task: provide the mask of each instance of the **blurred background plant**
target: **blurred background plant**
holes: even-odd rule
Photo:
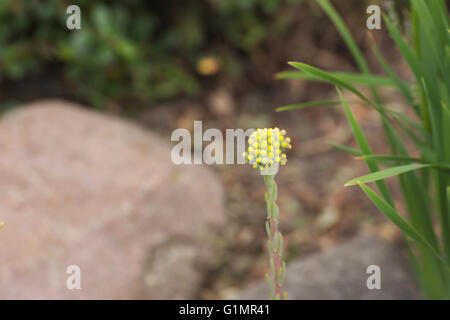
[[[244,66],[238,56],[250,52],[264,41],[285,31],[294,16],[279,13],[298,5],[302,0],[197,0],[181,3],[174,0],[144,2],[135,0],[123,1],[96,1],[80,0],[75,3],[81,7],[82,24],[81,31],[68,31],[66,27],[66,9],[73,1],[48,0],[43,4],[40,0],[2,0],[0,4],[0,21],[9,27],[0,29],[0,81],[17,81],[31,75],[54,70],[76,99],[99,108],[111,101],[151,102],[183,95],[195,95],[203,87],[198,75],[211,76],[221,71],[234,78],[243,72]]]
[[[349,181],[346,185],[359,185],[375,206],[403,232],[407,240],[413,266],[420,286],[425,297],[436,299],[450,299],[450,84],[450,42],[448,9],[444,0],[411,0],[410,20],[412,25],[405,39],[399,29],[388,16],[384,16],[384,23],[396,45],[411,70],[414,77],[411,82],[405,82],[398,77],[373,40],[372,42],[373,53],[387,76],[373,76],[362,53],[344,22],[329,0],[317,1],[330,18],[346,43],[362,73],[346,74],[324,71],[306,64],[294,62],[290,63],[297,71],[279,73],[278,78],[296,78],[325,82],[347,90],[363,101],[367,108],[372,108],[379,114],[385,134],[386,144],[390,146],[391,154],[374,154],[366,137],[343,96],[339,90],[340,101],[320,101],[290,105],[278,110],[290,110],[325,105],[342,104],[359,148],[336,144],[337,147],[363,159],[371,173]],[[379,96],[378,86],[390,86],[400,92],[411,110],[395,110]],[[409,217],[404,219],[397,210],[393,198],[384,179],[397,175]],[[354,85],[366,85],[370,90],[370,96],[357,89]],[[365,184],[370,182],[375,182],[381,196]],[[408,149],[408,140],[414,148]],[[379,165],[388,166],[381,171]]]

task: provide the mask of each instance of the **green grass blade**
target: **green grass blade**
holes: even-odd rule
[[[449,207],[450,207],[450,186],[447,186],[447,190],[446,191],[447,195],[447,199]]]
[[[360,156],[362,155],[361,151],[355,148],[341,144],[336,143],[329,141],[326,142],[326,143],[338,149],[351,154],[355,156]]]
[[[421,292],[425,293],[427,289],[427,284],[426,277],[424,273],[424,269],[420,262],[419,258],[415,253],[413,249],[413,245],[414,243],[410,238],[406,237],[405,236],[405,240],[409,257],[410,257],[411,264],[414,275],[416,279]]]
[[[352,55],[361,71],[365,73],[369,73],[370,71],[362,53],[359,48],[350,32],[341,18],[337,12],[328,0],[318,0],[319,5],[320,5],[330,18],[347,45]]]
[[[329,74],[333,76],[341,79],[349,83],[354,84],[376,86],[374,87],[383,86],[398,86],[398,84],[392,79],[388,77],[374,75],[368,74],[352,73],[342,72],[329,72]],[[276,74],[276,79],[298,79],[314,81],[323,81],[322,79],[306,73],[298,71],[284,71]],[[405,82],[400,82],[407,87],[409,85]]]
[[[434,22],[438,23],[440,19],[433,17],[426,3],[422,0],[411,0],[411,4],[416,12],[420,13],[419,18],[421,21],[421,27],[425,30],[426,36],[422,39],[427,41],[427,47],[428,51],[432,54],[437,65],[443,70],[444,68],[444,50],[445,46],[443,41],[441,44],[441,38],[438,36],[441,32],[440,27]]]
[[[319,78],[328,83],[336,85],[336,86],[344,88],[353,93],[370,105],[373,106],[373,103],[364,95],[358,90],[345,81],[339,78],[334,76],[329,73],[322,70],[303,63],[297,62],[289,62],[287,63],[297,69],[310,74]]]
[[[376,58],[383,69],[389,76],[392,82],[396,85],[407,101],[409,105],[414,106],[413,98],[411,94],[410,86],[399,78],[392,69],[384,57],[379,50],[375,42],[371,46]],[[415,108],[416,112],[418,111]]]
[[[421,66],[419,61],[413,52],[405,41],[400,33],[392,24],[387,16],[383,15],[385,22],[390,34],[403,56],[415,75],[418,80],[422,77],[422,71]]]
[[[435,172],[436,178],[435,176],[436,187],[437,207],[439,215],[442,237],[443,244],[447,261],[450,265],[450,220],[449,211],[450,207],[448,203],[448,186],[446,186],[446,176],[439,172]]]
[[[386,110],[397,120],[397,123],[402,130],[408,135],[411,140],[417,147],[420,150],[421,154],[427,158],[434,158],[434,154],[431,148],[431,138],[428,132],[418,125],[417,130],[422,134],[419,137],[416,132],[410,128],[410,126],[416,129],[416,128],[413,124],[408,122],[409,117],[404,117],[400,112],[398,117],[391,109]]]
[[[340,16],[329,1],[330,0],[319,0],[318,3],[327,14],[332,21],[338,31],[346,44],[348,48],[360,70],[364,74],[369,74],[371,73],[368,65],[365,59],[354,38],[351,34],[349,30]],[[377,104],[381,103],[381,98],[376,89],[375,85],[370,85],[370,89],[373,96]],[[383,116],[383,110],[380,110],[380,111]]]
[[[363,191],[380,211],[402,231],[406,237],[415,241],[418,245],[419,250],[421,254],[423,265],[423,283],[426,287],[427,295],[431,298],[440,298],[444,297],[446,293],[445,282],[446,277],[449,273],[450,269],[440,254],[438,248],[430,243],[415,227],[411,225],[400,216],[396,210],[385,201],[375,192],[363,183],[359,183],[359,185]]]
[[[321,106],[336,105],[340,103],[339,101],[314,101],[312,102],[300,103],[279,107],[275,109],[277,112],[293,110],[319,106]]]
[[[380,211],[399,228],[404,234],[413,239],[418,243],[426,247],[431,250],[434,255],[440,260],[444,262],[443,258],[441,256],[437,250],[430,244],[425,239],[419,232],[399,215],[396,210],[385,201],[375,192],[370,188],[360,181],[358,184],[363,191]]]
[[[357,142],[362,154],[367,155],[371,155],[372,153],[370,146],[362,130],[351,112],[349,107],[340,90],[337,88],[338,93],[341,101],[343,105],[348,119]],[[378,188],[386,201],[393,206],[395,205],[389,191],[384,181],[377,181],[376,183]],[[379,167],[374,161],[366,160],[366,164],[371,172],[375,172],[379,171]]]
[[[430,92],[424,78],[422,78],[422,85],[424,93],[428,107],[428,112],[430,116],[430,120],[432,135],[431,135],[433,143],[433,147],[438,156],[442,159],[443,158],[443,154],[442,141],[443,137],[441,137],[442,128],[441,119],[442,121],[441,114],[440,110],[435,110],[438,108],[433,108],[433,103],[431,100]],[[438,106],[441,107],[441,105]]]
[[[384,162],[388,161],[405,162],[415,162],[427,164],[434,168],[444,170],[450,170],[450,164],[430,161],[424,158],[418,158],[406,156],[396,155],[362,155],[358,157],[357,158],[357,159],[364,160],[371,160]]]
[[[409,164],[405,165],[393,167],[369,174],[352,179],[343,186],[348,186],[355,185],[359,183],[365,183],[377,181],[411,171],[428,167],[433,166],[430,164]]]
[[[387,161],[397,161],[401,162],[404,161],[409,162],[430,163],[430,162],[424,159],[405,156],[393,155],[362,155],[357,159],[364,160]]]
[[[397,111],[391,108],[387,108],[387,111],[393,116],[400,121],[402,121],[407,124],[414,128],[416,130],[422,135],[424,139],[430,141],[431,138],[428,132],[424,129],[422,125],[417,122],[413,120],[405,114]]]

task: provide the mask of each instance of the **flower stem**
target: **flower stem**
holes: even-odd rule
[[[268,220],[266,223],[266,229],[268,236],[268,249],[271,271],[271,275],[266,274],[266,278],[271,290],[271,299],[287,299],[287,293],[283,291],[282,285],[283,283],[285,271],[285,263],[282,259],[283,245],[283,238],[278,229],[279,219],[279,210],[276,203],[277,195],[277,186],[273,175],[263,175],[267,190],[265,194],[265,198],[267,206]]]

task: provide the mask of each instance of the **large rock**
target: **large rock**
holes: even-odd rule
[[[150,133],[122,120],[84,109],[77,105],[60,101],[51,100],[34,103],[5,115],[0,121],[0,219],[6,224],[0,231],[0,299],[18,298],[22,299],[123,298],[192,298],[202,278],[197,264],[212,254],[205,243],[214,227],[220,227],[224,222],[223,196],[221,186],[209,170],[198,166],[176,166],[171,163],[169,146]],[[66,285],[66,267],[77,264],[81,269],[81,290],[67,290]]]
[[[289,299],[404,299],[416,299],[420,298],[415,281],[411,274],[408,261],[400,248],[373,236],[364,236],[355,239],[348,243],[341,246],[313,256],[304,260],[294,261],[288,265],[286,273],[285,288],[289,295]],[[269,290],[265,280],[252,285],[239,295],[238,299],[267,299]],[[367,279],[374,273],[366,274],[367,268],[370,264],[380,266],[381,282],[381,289],[367,289]]]

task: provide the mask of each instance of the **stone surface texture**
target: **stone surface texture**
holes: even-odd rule
[[[176,166],[171,163],[169,139],[164,140],[126,121],[92,111],[75,104],[57,100],[45,100],[26,105],[4,115],[0,121],[0,220],[6,224],[0,232],[0,299],[116,299],[139,298],[192,298],[201,282],[201,269],[198,265],[202,260],[211,258],[211,251],[207,244],[213,230],[225,224],[222,185],[208,168],[197,166]],[[77,264],[81,269],[81,290],[68,290],[66,286],[66,267]]]
[[[417,286],[410,269],[409,262],[402,249],[375,236],[361,236],[343,245],[315,255],[303,260],[293,261],[287,265],[285,288],[289,295],[289,299],[331,299],[335,300],[346,299],[370,300],[375,299],[420,299]],[[267,299],[269,290],[265,280],[251,285],[238,295],[238,299]],[[367,280],[373,273],[367,274],[367,268],[370,264],[380,266],[381,280],[381,289],[375,289],[369,290],[367,286]]]

